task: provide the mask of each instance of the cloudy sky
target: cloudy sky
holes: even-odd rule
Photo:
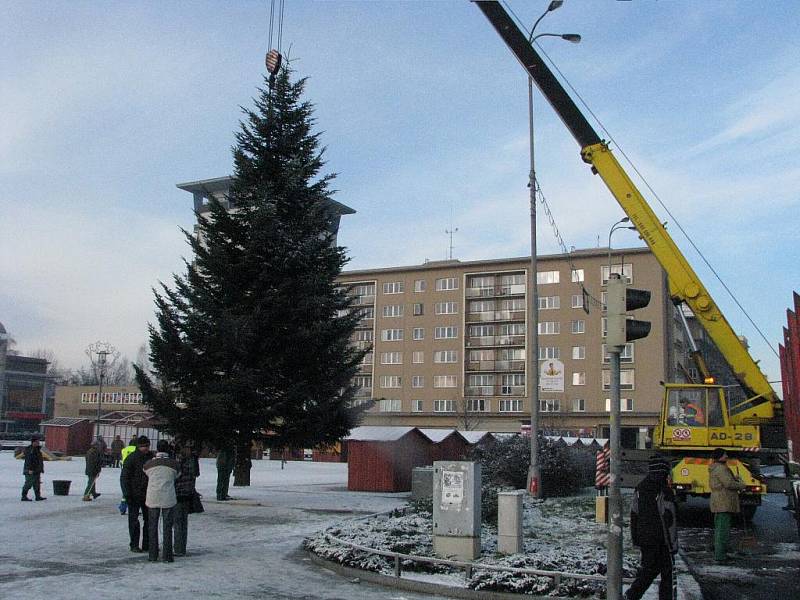
[[[146,338],[146,323],[154,318],[151,287],[181,270],[188,249],[178,228],[192,226],[191,196],[174,184],[231,174],[231,148],[243,105],[249,106],[261,81],[268,36],[269,2],[36,2],[4,0],[0,58],[0,318],[23,352],[52,348],[64,366],[80,366],[88,343],[107,339],[131,359]],[[584,40],[577,46],[552,37],[538,40],[700,248],[776,347],[793,289],[800,288],[798,241],[800,167],[795,154],[800,137],[800,13],[795,0],[760,2],[725,0],[569,0],[542,22],[536,32],[579,33]],[[352,269],[407,264],[447,257],[448,230],[456,227],[455,256],[464,260],[525,255],[530,251],[527,211],[527,92],[523,71],[478,9],[466,0],[430,2],[286,1],[283,46],[299,76],[308,77],[307,98],[315,103],[330,170],[338,173],[336,198],[359,211],[343,220],[339,241],[349,248]],[[537,158],[539,178],[566,244],[580,248],[603,246],[609,228],[624,213],[580,159],[577,145],[541,98],[537,102]],[[779,379],[778,360],[672,225],[676,239],[738,331],[747,336],[771,379]],[[528,27],[547,6],[546,0],[509,0],[509,5]],[[539,227],[540,253],[558,251],[550,226]],[[638,245],[635,234],[625,231],[615,237],[616,245]],[[653,199],[653,206],[663,219],[671,221]]]

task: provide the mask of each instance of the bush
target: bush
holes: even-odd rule
[[[482,490],[485,521],[496,516],[496,492],[500,490],[525,488],[530,461],[530,437],[515,435],[500,440],[492,446],[473,450],[469,459],[479,462],[482,466]],[[539,462],[541,471],[542,496],[547,497],[567,496],[576,493],[585,482],[586,460],[571,449],[555,444],[540,434],[539,439]]]

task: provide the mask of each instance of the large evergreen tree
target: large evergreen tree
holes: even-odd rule
[[[199,236],[185,233],[195,259],[187,263],[185,276],[174,275],[174,285],[154,292],[157,309],[157,325],[150,326],[150,355],[158,386],[138,367],[136,373],[145,401],[164,422],[171,433],[219,447],[235,444],[238,451],[237,484],[250,483],[245,458],[254,438],[273,448],[298,448],[336,442],[356,424],[361,408],[350,408],[354,390],[351,381],[365,352],[354,350],[348,341],[358,319],[345,292],[334,281],[347,261],[343,248],[333,245],[330,183],[334,176],[320,173],[324,163],[318,134],[312,133],[313,107],[302,99],[305,80],[292,81],[290,69],[282,68],[271,89],[265,84],[252,110],[243,109],[245,116],[234,147],[235,181],[227,198],[233,212],[211,199],[209,217],[198,216]]]

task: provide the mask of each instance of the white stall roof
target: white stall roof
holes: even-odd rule
[[[408,426],[361,426],[353,429],[350,434],[344,438],[345,440],[362,441],[377,441],[381,442],[396,441],[417,428]]]

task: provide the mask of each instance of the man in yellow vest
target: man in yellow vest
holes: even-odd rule
[[[136,436],[133,436],[130,441],[128,445],[121,450],[121,461],[120,465],[123,465],[127,457],[135,451],[137,447],[136,444],[137,440]],[[123,497],[118,507],[121,515],[125,515],[127,511],[127,500]]]

